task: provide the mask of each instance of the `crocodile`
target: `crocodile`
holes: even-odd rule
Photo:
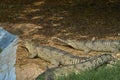
[[[53,40],[56,40],[60,42],[64,45],[67,45],[75,49],[82,50],[86,53],[90,53],[92,51],[109,52],[112,53],[118,53],[120,50],[120,40],[93,40],[95,41],[91,40],[78,41],[76,40],[71,40],[67,39],[69,40],[64,40],[60,38],[54,37],[53,36]]]
[[[39,45],[34,43],[33,41],[25,40],[24,46],[25,46],[30,55],[29,58],[33,58],[38,57],[55,65],[56,66],[66,65],[71,64],[75,64],[81,62],[83,60],[88,59],[88,57],[81,57],[75,56],[70,53],[60,49],[54,47],[48,46]]]
[[[101,54],[103,55],[99,55],[91,58],[85,61],[79,63],[66,65],[61,67],[53,67],[55,68],[48,69],[37,77],[36,80],[39,80],[40,77],[44,78],[44,80],[57,80],[58,76],[59,77],[67,76],[72,73],[79,74],[84,71],[86,70],[90,70],[100,67],[98,66],[102,66],[102,65],[110,62],[111,61],[115,61],[115,58],[110,54]]]

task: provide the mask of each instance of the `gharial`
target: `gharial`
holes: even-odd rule
[[[60,49],[54,47],[48,46],[38,45],[34,43],[34,42],[29,40],[25,40],[24,46],[25,46],[27,50],[30,54],[29,58],[33,58],[37,56],[42,59],[47,61],[55,65],[56,66],[63,65],[74,64],[79,63],[83,60],[88,59],[88,57],[81,57],[75,56],[70,53]]]
[[[56,40],[60,42],[62,42],[62,44],[70,46],[74,48],[75,49],[82,50],[86,53],[88,53],[92,51],[109,52],[114,53],[118,53],[120,50],[120,40],[97,40],[91,41],[93,40],[88,40],[80,41],[67,39],[67,40],[62,39],[60,38],[54,37],[51,39]]]
[[[41,76],[43,78],[45,79],[43,80],[57,80],[58,77],[67,76],[72,73],[78,74],[82,72],[83,71],[87,70],[88,69],[89,70],[94,69],[108,62],[109,64],[110,61],[114,61],[116,59],[110,54],[101,54],[103,55],[96,56],[91,58],[87,60],[76,64],[72,64],[60,67],[56,67],[54,68],[48,69],[37,77],[36,80],[39,80]]]

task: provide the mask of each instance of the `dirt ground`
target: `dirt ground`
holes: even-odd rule
[[[15,1],[9,0],[11,1],[3,0],[5,1],[1,1],[0,6],[1,11],[0,14],[0,26],[12,33],[19,36],[20,40],[20,41],[17,52],[17,57],[16,66],[20,67],[25,65],[28,64],[34,64],[38,65],[40,69],[44,71],[46,68],[46,66],[51,65],[50,63],[46,62],[45,61],[38,58],[33,59],[29,59],[28,56],[29,55],[24,47],[22,47],[22,42],[26,39],[31,39],[37,43],[38,44],[40,44],[52,46],[59,48],[72,53],[75,55],[82,56],[92,56],[100,53],[93,52],[89,54],[85,54],[81,51],[74,50],[74,49],[63,46],[57,45],[52,39],[52,37],[59,37],[65,39],[86,40],[90,40],[94,37],[96,39],[120,39],[120,2],[117,0],[103,0],[105,1],[100,0],[96,1],[92,0],[80,0],[82,1],[77,3],[71,0],[61,0],[63,1],[55,0],[28,0],[30,1],[20,0]],[[23,80],[31,80],[26,78]],[[28,65],[31,66],[33,65]]]

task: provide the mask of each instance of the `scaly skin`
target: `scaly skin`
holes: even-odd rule
[[[44,77],[45,79],[43,80],[56,80],[56,78],[64,76],[67,76],[72,73],[76,73],[77,74],[88,69],[90,69],[88,70],[94,69],[108,62],[113,61],[114,61],[114,58],[109,54],[105,54],[97,56],[96,56],[85,61],[75,64],[67,65],[65,66],[52,68],[47,70],[41,74],[35,79],[38,80],[39,80],[40,77]]]
[[[47,46],[37,45],[34,43],[30,41],[26,40],[25,42],[25,46],[30,54],[32,54],[28,57],[31,58],[33,58],[37,56],[44,60],[45,60],[55,65],[56,66],[63,65],[74,64],[82,62],[81,61],[81,60],[86,59],[88,58],[75,56],[68,52],[64,51],[60,49],[54,48],[56,47]]]
[[[75,49],[82,50],[86,53],[89,53],[91,51],[96,51],[105,52],[109,52],[116,53],[120,51],[120,41],[118,40],[97,40],[93,41],[87,40],[83,41],[69,40],[65,40],[55,37],[52,38],[56,40],[57,40],[61,42],[62,42],[62,44],[71,46],[72,47]]]

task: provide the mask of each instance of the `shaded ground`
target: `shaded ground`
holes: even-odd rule
[[[84,56],[89,56],[82,52],[71,49],[61,46],[55,45],[51,38],[55,36],[67,39],[69,38],[74,39],[91,39],[96,36],[96,39],[120,39],[120,2],[117,0],[114,1],[110,0],[111,1],[106,0],[102,1],[103,0],[97,0],[96,2],[93,0],[84,0],[80,2],[77,0],[67,0],[61,0],[63,1],[55,0],[45,0],[47,1],[41,0],[31,0],[27,1],[23,0],[8,0],[10,1],[5,0],[0,2],[0,25],[10,32],[15,34],[19,36],[21,40],[28,39],[32,39],[38,43],[46,45],[49,45],[57,47],[70,52],[75,53],[75,55]],[[31,59],[27,58],[28,54],[25,49],[21,47],[22,43],[21,43],[18,48],[17,55],[17,63],[16,65],[20,66],[24,65],[28,63],[35,63],[41,66],[39,67],[44,70],[45,68],[49,63],[39,59]],[[78,1],[77,3],[74,1]]]
[[[66,2],[62,3],[63,2],[53,0],[53,2],[49,1],[50,0],[45,1],[41,0],[34,0],[26,1],[18,0],[20,1],[15,1],[7,3],[1,3],[2,11],[1,9],[0,15],[1,13],[0,18],[2,18],[0,21],[1,22],[9,22],[14,24],[19,23],[17,24],[29,23],[38,25],[42,27],[43,28],[37,29],[39,30],[35,33],[40,34],[46,36],[46,37],[59,36],[60,34],[67,37],[69,36],[72,37],[74,36],[76,39],[76,36],[85,36],[89,37],[93,36],[98,37],[115,36],[119,33],[120,27],[120,7],[119,7],[120,5],[118,1],[114,2],[107,1],[99,2],[101,1],[96,2],[92,1],[77,3],[79,4],[71,3],[68,1],[69,3]],[[20,31],[21,33],[24,31]],[[18,34],[16,31],[15,34],[17,33]],[[73,33],[75,34],[72,34]]]

